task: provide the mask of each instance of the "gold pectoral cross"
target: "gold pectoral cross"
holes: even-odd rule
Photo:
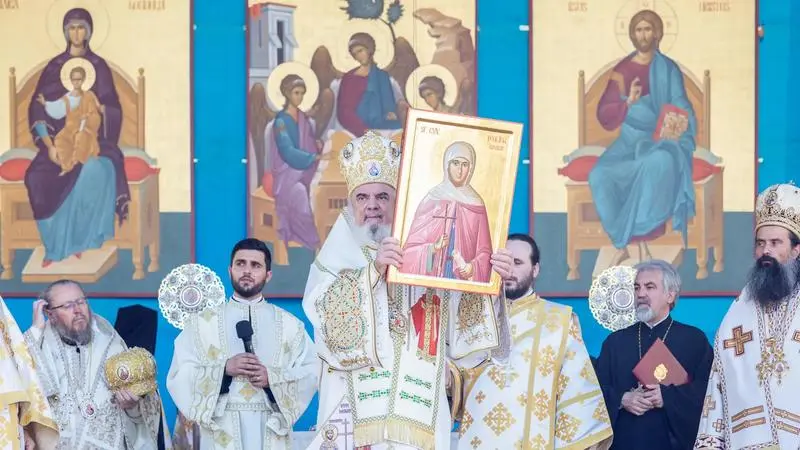
[[[778,346],[775,338],[770,338],[766,340],[765,350],[761,354],[761,362],[756,367],[758,371],[759,379],[761,385],[768,381],[772,376],[776,376],[776,382],[780,385],[784,375],[789,369],[789,365],[784,353],[783,348]]]

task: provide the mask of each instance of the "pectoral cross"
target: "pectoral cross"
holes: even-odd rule
[[[733,348],[736,356],[740,356],[744,354],[745,350],[745,344],[753,340],[753,331],[743,332],[743,326],[739,325],[732,329],[733,337],[722,342],[725,349]]]
[[[433,218],[436,219],[444,219],[444,235],[447,235],[445,242],[449,242],[449,240],[453,238],[452,233],[449,232],[453,227],[456,217],[454,212],[452,216],[448,216],[449,209],[450,203],[446,204],[445,205],[444,215],[434,215]],[[446,254],[448,245],[449,244],[445,244],[443,248],[444,257],[442,257],[439,263],[439,267],[437,273],[440,277],[444,275],[444,267],[447,256]],[[448,221],[450,222],[448,227]]]

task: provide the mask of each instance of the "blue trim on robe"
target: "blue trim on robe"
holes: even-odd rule
[[[695,142],[697,127],[695,114],[686,94],[681,70],[676,63],[657,51],[649,67],[650,93],[631,105],[620,130],[619,136],[602,154],[589,175],[589,183],[598,215],[606,232],[616,248],[624,248],[633,237],[647,235],[671,219],[673,229],[681,232],[686,246],[688,221],[695,216],[695,198],[692,177],[692,155],[696,147]],[[685,109],[689,114],[689,127],[678,141],[668,140],[653,141],[653,136],[662,107],[669,104]]]
[[[273,127],[273,131],[277,147],[279,154],[284,162],[293,169],[298,170],[303,170],[307,169],[314,163],[316,154],[312,153],[300,148],[299,126],[292,116],[282,110],[277,113]]]
[[[448,245],[446,251],[443,256],[445,260],[444,270],[442,276],[449,279],[457,279],[454,270],[454,263],[452,255],[454,250],[456,238],[456,234],[455,221],[456,213],[454,212],[450,227],[448,234]],[[444,216],[447,216],[446,212]]]
[[[105,157],[96,157],[88,160],[83,167],[72,190],[55,213],[47,219],[37,221],[38,229],[46,250],[45,259],[53,261],[59,261],[76,253],[99,248],[107,241],[114,238],[114,221],[117,192],[115,183],[116,175],[112,161]]]
[[[367,79],[367,86],[356,109],[356,113],[359,117],[369,129],[401,129],[402,125],[399,120],[389,120],[385,117],[391,112],[397,114],[397,105],[389,74],[373,64],[370,69]]]

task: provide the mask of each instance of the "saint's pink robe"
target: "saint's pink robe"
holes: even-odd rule
[[[473,265],[472,281],[489,282],[491,271],[490,257],[492,253],[492,245],[486,209],[484,205],[467,204],[454,201],[436,200],[428,200],[422,202],[417,210],[409,232],[409,238],[405,244],[401,272],[411,274],[443,277],[445,264],[443,257],[453,257],[445,254],[447,246],[434,254],[433,246],[441,235],[449,233],[452,220],[444,220],[445,212],[447,206],[447,216],[451,217],[455,214],[455,236],[450,236],[454,241],[453,249],[460,253],[465,262]],[[457,265],[454,260],[453,265],[454,276],[458,279]]]

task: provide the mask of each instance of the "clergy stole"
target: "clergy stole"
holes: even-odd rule
[[[327,418],[333,421],[342,404],[347,403],[354,426],[354,440],[357,447],[392,441],[424,449],[433,449],[437,438],[449,441],[449,408],[443,391],[448,358],[457,359],[498,347],[499,337],[491,297],[444,290],[435,290],[405,285],[386,284],[372,264],[377,249],[359,244],[354,238],[352,219],[344,211],[334,226],[323,248],[311,268],[304,298],[304,310],[314,325],[319,356],[328,366],[328,374],[323,376],[320,398],[320,430],[325,431]]]
[[[348,379],[349,389],[353,394],[350,403],[355,425],[355,447],[378,443],[386,439],[411,445],[423,449],[432,449],[435,441],[436,423],[439,410],[448,406],[440,404],[440,388],[447,368],[445,350],[446,335],[444,331],[448,329],[448,307],[450,292],[426,289],[409,310],[404,301],[413,290],[397,285],[390,299],[390,316],[396,320],[391,328],[391,343],[394,355],[391,370],[371,368],[351,372]],[[389,403],[388,412],[383,414],[379,411],[386,411],[385,402]],[[411,324],[406,323],[409,316]]]
[[[755,448],[800,449],[800,406],[797,400],[800,396],[800,316],[797,312],[800,301],[800,295],[797,291],[774,312],[767,312],[745,291],[731,306],[718,329],[714,346],[714,360],[708,384],[695,449]]]
[[[316,378],[319,368],[316,357],[308,353],[310,342],[300,321],[282,310],[263,301],[248,305],[232,300],[219,307],[207,309],[198,314],[190,316],[184,330],[175,342],[175,354],[168,381],[168,387],[177,404],[188,420],[197,422],[200,427],[201,449],[291,449],[290,432],[295,422],[306,408],[315,391]],[[278,405],[272,404],[263,389],[257,389],[245,377],[234,377],[227,394],[219,395],[227,359],[244,351],[243,343],[233,331],[237,322],[250,319],[253,329],[253,349],[268,371],[271,390]]]
[[[509,318],[513,342],[508,363],[503,365],[488,361],[476,368],[464,370],[464,412],[459,431],[459,449],[490,448],[587,448],[610,439],[612,430],[602,393],[589,356],[582,339],[577,319],[569,307],[541,300],[535,294],[514,302],[510,307]]]
[[[114,450],[127,448],[146,449],[155,449],[160,419],[160,398],[157,391],[143,397],[134,409],[127,412],[119,408],[114,402],[114,395],[106,382],[104,370],[107,359],[128,349],[123,340],[104,318],[92,314],[92,340],[87,346],[69,346],[64,343],[52,323],[48,322],[43,331],[33,327],[26,332],[26,338],[37,365],[37,369],[47,390],[48,398],[60,430],[60,446],[68,448],[92,448]]]

